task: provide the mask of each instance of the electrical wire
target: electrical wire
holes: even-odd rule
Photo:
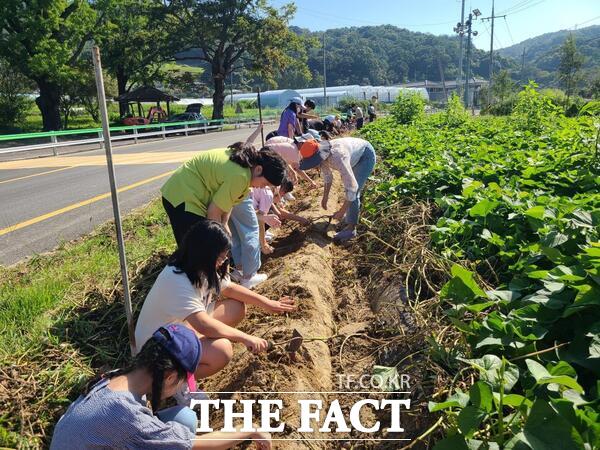
[[[509,27],[508,22],[505,16],[504,18],[504,22],[510,38],[512,44],[514,47],[515,43],[512,34]]]

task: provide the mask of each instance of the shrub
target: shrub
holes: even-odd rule
[[[28,83],[27,79],[17,72],[6,61],[0,60],[0,126],[4,126],[11,127],[19,124],[24,121],[28,111],[31,109],[33,101],[24,95],[28,87]]]
[[[422,96],[417,93],[400,93],[391,108],[392,114],[398,123],[403,124],[410,124],[415,122],[422,118],[424,114],[425,102]]]
[[[547,97],[541,95],[537,90],[538,85],[531,80],[518,95],[518,99],[512,114],[516,124],[520,129],[527,130],[536,133],[540,132],[554,120],[557,116],[562,115],[561,109],[557,106]]]
[[[450,97],[446,106],[443,114],[445,121],[448,126],[459,126],[468,120],[470,116],[466,110],[459,96],[454,92]]]

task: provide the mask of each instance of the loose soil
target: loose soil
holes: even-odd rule
[[[287,224],[277,231],[273,245],[277,251],[265,261],[262,270],[270,275],[257,291],[271,298],[289,295],[300,304],[297,312],[284,316],[270,316],[257,309],[251,309],[240,329],[274,342],[281,342],[291,338],[293,329],[297,329],[304,337],[321,337],[322,341],[305,342],[296,354],[287,354],[285,346],[278,346],[267,354],[253,355],[240,346],[235,346],[233,361],[222,372],[202,382],[201,387],[211,398],[254,399],[282,399],[283,405],[281,421],[287,423],[283,433],[275,433],[272,437],[290,440],[273,442],[278,449],[334,449],[341,448],[396,449],[412,444],[407,441],[387,441],[375,439],[415,438],[432,423],[430,415],[424,413],[426,398],[432,387],[417,355],[425,343],[420,329],[410,321],[410,313],[402,307],[406,300],[399,293],[397,280],[393,278],[372,281],[369,269],[361,266],[360,247],[355,243],[343,246],[333,245],[331,238],[336,231],[323,216],[318,193],[301,192],[294,194],[301,199],[292,206],[302,215],[316,220],[310,228]],[[402,411],[401,421],[406,433],[390,435],[384,433],[366,434],[355,430],[350,433],[302,433],[295,430],[300,426],[297,399],[319,399],[323,401],[322,420],[331,402],[338,400],[348,423],[349,411],[354,403],[367,398],[376,399],[411,398],[411,411]],[[398,373],[408,375],[408,384],[395,389],[409,394],[382,394],[377,385],[370,385],[370,377],[376,364],[397,367]],[[389,409],[379,412],[366,407],[361,410],[362,423],[367,427],[379,420],[383,431],[389,424]],[[211,427],[218,429],[222,419],[217,411],[211,419]],[[339,441],[305,440],[311,438],[335,438]],[[364,374],[366,386],[361,387],[358,381]],[[331,202],[329,214],[334,210],[336,202]],[[418,442],[413,448],[427,448]],[[393,309],[381,306],[394,303]],[[340,194],[332,192],[332,199]],[[398,336],[399,327],[404,335]]]

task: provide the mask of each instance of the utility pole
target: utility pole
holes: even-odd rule
[[[522,82],[525,82],[524,75],[524,71],[525,57],[526,49],[527,48],[523,47],[522,57],[521,72],[521,78]]]
[[[459,55],[459,66],[457,84],[457,88],[460,97],[462,97],[461,86],[462,86],[463,68],[463,50],[464,32],[460,30],[459,37],[459,46],[460,50]],[[463,29],[464,25],[465,0],[462,0],[461,13],[461,19],[459,23],[455,29],[456,33],[458,28]]]
[[[446,87],[444,74],[441,62],[439,55],[437,59],[438,65],[438,67],[442,84],[444,96],[446,103],[448,102],[448,96]]]
[[[455,31],[464,33],[466,26],[467,38],[467,61],[465,86],[464,103],[466,108],[468,108],[470,103],[469,98],[469,83],[471,75],[471,36],[477,36],[478,32],[472,30],[472,26],[473,16],[476,18],[482,14],[478,9],[474,9],[469,15],[466,23],[456,27]]]
[[[327,108],[327,90],[326,86],[327,82],[326,75],[326,57],[325,36],[325,31],[323,31],[323,43],[322,41],[323,49],[323,91],[324,95],[323,102],[323,112],[324,114]]]
[[[493,82],[493,55],[494,33],[494,18],[505,18],[506,15],[495,16],[494,11],[494,0],[492,0],[492,13],[490,17],[483,18],[479,20],[491,20],[491,29],[490,48],[489,71],[489,82],[490,100],[491,104],[491,90]]]

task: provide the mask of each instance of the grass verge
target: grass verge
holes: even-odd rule
[[[28,261],[8,268],[0,268],[0,336],[2,343],[0,350],[0,447],[39,448],[49,444],[53,425],[66,405],[75,397],[89,376],[98,369],[117,366],[128,354],[127,332],[122,297],[118,254],[113,223],[106,223],[91,235],[61,246],[54,252],[34,257]],[[149,278],[163,265],[166,256],[175,248],[167,218],[159,201],[154,201],[128,216],[123,223],[134,309],[139,307],[150,286]]]

